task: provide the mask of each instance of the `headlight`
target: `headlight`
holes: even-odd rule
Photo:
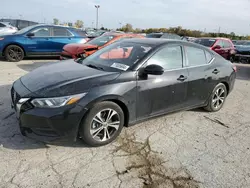
[[[84,93],[82,94],[75,95],[69,96],[60,97],[50,98],[44,98],[34,99],[30,102],[36,107],[41,108],[55,108],[76,103],[78,101],[88,93]]]

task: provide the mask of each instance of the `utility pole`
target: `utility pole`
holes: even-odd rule
[[[100,7],[100,5],[95,5],[95,8],[97,9],[97,13],[96,17],[97,15],[96,20],[96,31],[98,28],[98,18],[99,14],[98,16],[98,11]]]

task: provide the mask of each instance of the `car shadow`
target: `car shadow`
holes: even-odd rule
[[[12,108],[11,109],[11,104],[10,93],[11,85],[4,85],[0,86],[0,149],[3,148],[11,149],[16,150],[25,150],[34,149],[47,148],[51,145],[70,147],[84,148],[89,147],[80,140],[78,140],[75,142],[61,142],[47,143],[31,139],[26,137],[22,135],[19,129],[19,123]]]

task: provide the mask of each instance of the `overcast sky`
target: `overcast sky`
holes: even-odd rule
[[[0,17],[16,18],[20,18],[20,15],[24,19],[42,22],[45,19],[48,23],[52,22],[53,18],[57,18],[61,21],[70,22],[80,19],[84,21],[86,27],[91,27],[93,21],[95,24],[96,18],[96,10],[93,6],[98,3],[101,7],[99,13],[100,26],[102,25],[109,28],[118,28],[120,22],[124,24],[131,23],[134,28],[150,28],[181,26],[185,28],[195,29],[205,31],[216,32],[221,28],[221,32],[232,32],[245,35],[250,33],[250,0],[0,0]]]

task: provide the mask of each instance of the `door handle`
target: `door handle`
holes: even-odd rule
[[[218,69],[214,69],[212,73],[214,74],[218,74],[220,71]]]
[[[187,76],[180,75],[180,77],[176,80],[181,81],[185,81],[187,78]]]

